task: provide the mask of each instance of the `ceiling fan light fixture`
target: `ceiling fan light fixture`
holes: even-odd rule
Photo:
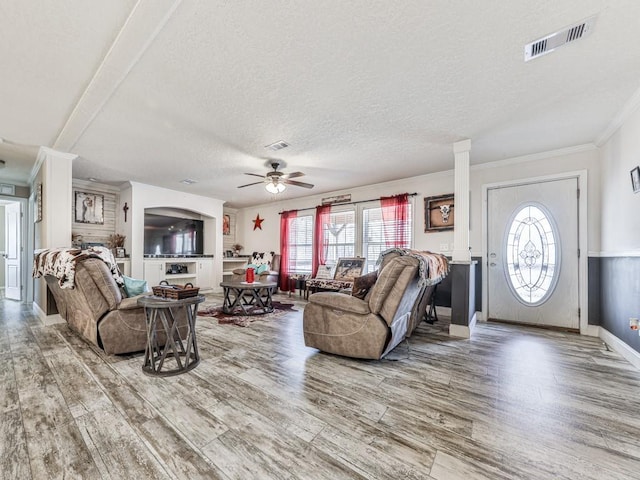
[[[270,193],[275,194],[282,193],[286,188],[285,184],[281,183],[277,181],[273,181],[266,184],[265,189]]]

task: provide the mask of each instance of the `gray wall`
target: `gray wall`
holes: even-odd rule
[[[590,304],[589,323],[598,324],[624,342],[636,351],[640,352],[640,337],[637,332],[630,329],[629,322],[630,317],[640,318],[640,257],[603,257],[601,258],[590,258],[589,265],[589,282]],[[599,297],[599,306],[592,302],[592,289],[597,289],[596,298]]]
[[[450,273],[438,286],[436,292],[436,306],[451,307],[452,278]],[[482,257],[475,256],[471,259],[477,262],[475,266],[475,277],[474,281],[475,285],[475,311],[478,312],[482,311],[482,287]],[[451,261],[451,256],[447,258]]]

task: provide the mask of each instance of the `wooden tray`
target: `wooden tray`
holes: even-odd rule
[[[160,285],[152,287],[153,294],[156,296],[168,299],[178,300],[197,296],[199,291],[199,287],[194,287],[190,282],[185,285],[169,285],[167,281],[162,281]]]

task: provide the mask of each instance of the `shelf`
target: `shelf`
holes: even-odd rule
[[[172,279],[175,278],[177,279],[182,278],[194,278],[198,276],[195,274],[186,273],[184,274],[170,274],[168,273],[165,275],[167,279],[172,278]]]

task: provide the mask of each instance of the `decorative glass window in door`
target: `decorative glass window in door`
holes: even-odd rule
[[[505,269],[509,285],[518,300],[526,305],[535,306],[544,303],[552,293],[556,283],[560,268],[560,259],[559,236],[552,218],[542,205],[530,203],[520,207],[513,215],[507,231],[505,255]]]

